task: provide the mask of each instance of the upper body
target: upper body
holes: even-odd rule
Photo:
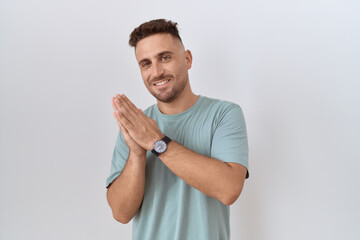
[[[145,190],[142,203],[134,218],[133,225],[133,238],[144,240],[149,239],[166,240],[171,239],[224,240],[229,239],[230,234],[229,223],[229,207],[215,198],[208,196],[189,185],[167,168],[162,161],[148,150],[145,177]],[[229,163],[237,163],[248,168],[248,150],[246,128],[242,110],[238,105],[228,102],[199,96],[197,102],[190,108],[180,114],[170,115],[162,114],[156,104],[150,107],[143,112],[156,121],[160,130],[174,141],[197,153]],[[120,131],[119,133],[113,154],[111,173],[107,180],[106,187],[120,175],[125,165],[130,152]]]
[[[162,20],[154,20],[139,26],[131,35],[130,44],[135,47],[135,54],[145,86],[157,100],[157,104],[142,112],[124,95],[113,97],[114,116],[120,128],[119,136],[114,151],[111,174],[107,181],[107,197],[115,219],[126,224],[134,217],[133,239],[229,239],[229,206],[240,196],[247,173],[248,151],[245,123],[241,108],[235,104],[195,95],[191,90],[188,73],[192,63],[192,56],[189,50],[185,50],[177,31],[176,24]],[[157,157],[150,152],[154,147],[154,143],[167,136],[174,140],[167,144],[166,150]]]

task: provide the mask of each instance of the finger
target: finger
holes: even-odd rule
[[[118,110],[119,110],[120,106],[120,100],[119,102],[120,98],[120,94],[116,94],[112,99],[112,104],[115,111]]]
[[[118,107],[117,103],[116,102],[117,99],[118,98],[114,97],[112,99],[112,106],[114,110],[115,111],[119,110]]]
[[[134,118],[133,120],[136,121],[142,120],[141,121],[146,124],[147,124],[143,117],[144,114],[143,113],[141,109],[136,107],[126,96],[127,95],[123,94],[121,96],[122,101],[121,99],[122,106],[123,104],[126,108],[127,106],[128,111],[132,113]]]
[[[120,110],[124,115],[125,117],[126,115],[129,121],[133,121],[134,119],[133,114],[129,111],[130,107],[129,109],[125,104],[123,99],[122,99],[120,94],[117,94],[114,98],[113,103],[114,101],[114,110],[116,111]]]
[[[133,126],[132,122],[127,119],[127,116],[126,116],[119,110],[115,112],[116,115],[121,124],[125,129],[129,131],[130,130],[134,127]]]
[[[120,95],[121,96],[120,94],[116,94],[115,99],[115,103],[119,110],[120,107],[120,103],[121,99]]]
[[[129,137],[130,137],[127,130],[125,128],[121,123],[117,116],[117,115],[114,111],[113,115],[118,124],[119,127],[121,132],[122,132],[123,135],[125,139]]]
[[[138,109],[125,95],[124,93],[122,96],[122,100],[123,99],[126,104],[127,102],[127,104],[134,112],[138,112]]]
[[[121,98],[120,103],[121,105],[119,110],[121,110],[127,117],[129,121],[131,121],[135,122],[139,120],[137,107],[135,111],[124,99],[125,98]]]
[[[120,121],[117,116],[116,112],[113,112],[113,115],[119,126],[119,128],[121,124]]]

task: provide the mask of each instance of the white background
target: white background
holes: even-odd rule
[[[126,93],[137,106],[143,109],[156,102],[143,85],[132,49],[127,45],[129,33],[142,22],[157,18],[166,18],[179,22],[179,29],[185,45],[193,54],[193,66],[189,73],[194,93],[235,102],[242,107],[246,118],[250,150],[250,176],[239,199],[231,208],[232,239],[263,240],[343,239],[360,240],[360,162],[359,140],[360,136],[360,50],[359,1],[330,0],[280,1],[177,1],[137,1],[133,4],[111,0],[102,1],[86,0],[36,0],[30,1],[0,0],[0,235],[0,239],[8,240],[33,239],[47,240],[80,239],[131,239],[131,224],[123,225],[113,220],[105,195],[105,182],[110,170],[110,163],[118,129],[112,116],[111,97],[118,93]]]

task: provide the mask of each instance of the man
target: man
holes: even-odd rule
[[[133,239],[140,240],[230,240],[229,206],[236,201],[242,190],[244,181],[248,176],[248,145],[244,117],[241,109],[237,104],[196,95],[191,90],[188,73],[192,63],[192,55],[189,50],[185,50],[178,32],[177,24],[163,19],[143,23],[131,33],[129,44],[135,48],[135,53],[144,83],[150,93],[157,99],[157,103],[142,112],[124,95],[116,95],[112,100],[114,115],[120,129],[113,155],[111,173],[106,182],[108,201],[115,219],[122,223],[128,223],[133,217]]]

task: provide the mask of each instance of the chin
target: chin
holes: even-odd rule
[[[168,103],[172,102],[178,98],[184,90],[186,85],[186,82],[182,83],[184,84],[176,85],[172,86],[165,90],[165,89],[163,89],[164,91],[163,92],[159,91],[156,91],[157,89],[149,89],[150,93],[159,101],[161,102]],[[151,90],[155,90],[153,91]]]
[[[169,97],[155,97],[158,101],[166,103],[169,103],[175,100],[176,98],[176,96],[173,96]]]
[[[173,101],[177,98],[178,94],[158,94],[152,93],[152,94],[158,101],[166,103],[169,103]]]

